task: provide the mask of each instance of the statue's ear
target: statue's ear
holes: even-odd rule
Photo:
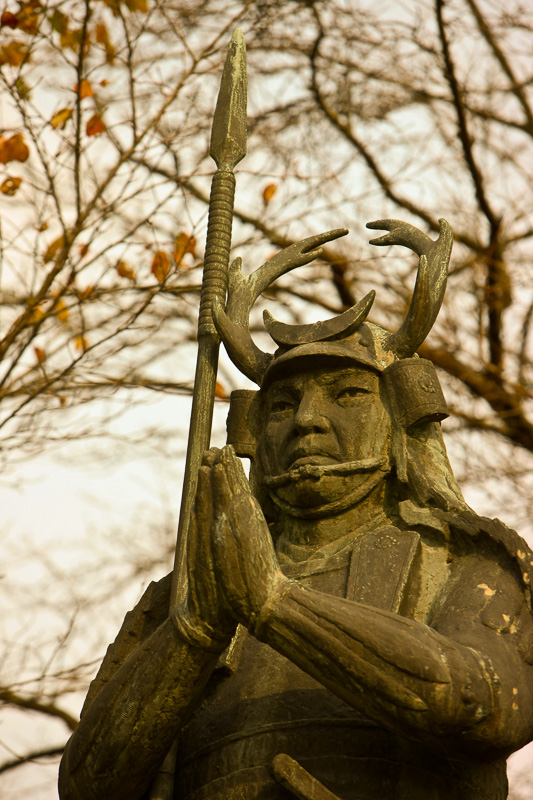
[[[232,444],[238,456],[252,459],[255,457],[261,429],[262,405],[259,391],[249,390],[236,390],[231,393],[229,410],[226,424],[227,430],[227,444]]]

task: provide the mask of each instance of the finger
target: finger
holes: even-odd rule
[[[204,540],[208,540],[212,517],[212,503],[210,479],[211,468],[204,466],[199,468],[198,475],[197,490],[194,511],[194,515],[196,519],[198,531],[198,535]]]
[[[249,494],[250,490],[249,483],[241,461],[236,455],[233,447],[229,445],[223,448],[220,460],[226,470],[230,487],[235,492]]]
[[[228,477],[225,465],[221,463],[214,466],[211,471],[211,490],[213,499],[215,520],[222,515],[226,515],[231,505],[233,499],[233,495],[230,483]]]
[[[208,466],[208,467],[212,466],[216,463],[218,456],[220,452],[219,448],[212,448],[209,450],[204,452],[202,459],[202,466]]]

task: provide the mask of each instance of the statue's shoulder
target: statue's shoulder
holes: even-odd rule
[[[170,573],[159,581],[151,582],[134,608],[126,614],[119,632],[114,642],[110,644],[99,670],[89,688],[82,712],[82,717],[84,712],[103,688],[132,653],[164,622],[168,615],[172,574]]]
[[[533,551],[521,536],[498,519],[480,516],[470,509],[435,512],[449,530],[450,544],[452,549],[470,548],[495,554],[502,567],[517,572],[531,608],[533,605]]]

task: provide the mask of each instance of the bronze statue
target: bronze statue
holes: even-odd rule
[[[260,351],[249,336],[248,317],[254,300],[276,277],[316,256],[318,246],[344,233],[337,230],[296,243],[246,278],[236,261],[230,273],[227,305],[213,301],[213,320],[232,360],[260,389],[233,394],[228,423],[228,447],[206,452],[200,469],[186,555],[187,591],[182,603],[169,612],[170,576],[151,586],[129,615],[89,691],[79,727],[68,744],[61,768],[61,800],[139,800],[148,796],[150,784],[173,741],[178,739],[174,797],[187,800],[502,800],[507,796],[505,757],[533,738],[533,628],[531,588],[533,554],[521,538],[498,521],[479,517],[466,505],[449,465],[439,426],[447,411],[433,365],[415,355],[437,317],[444,293],[453,234],[444,220],[436,243],[407,223],[384,219],[368,226],[389,231],[372,243],[405,245],[419,255],[419,271],[413,299],[404,324],[394,335],[366,321],[374,293],[331,321],[290,327],[265,314],[265,326],[279,347],[273,356]],[[252,459],[249,482],[237,455]]]

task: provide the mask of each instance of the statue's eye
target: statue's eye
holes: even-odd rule
[[[294,402],[292,400],[284,398],[286,399],[279,399],[272,402],[271,407],[271,413],[280,413],[292,410],[294,406]]]
[[[342,406],[348,406],[353,405],[362,395],[368,394],[368,390],[362,387],[356,386],[348,386],[337,392],[336,397],[336,402]]]

